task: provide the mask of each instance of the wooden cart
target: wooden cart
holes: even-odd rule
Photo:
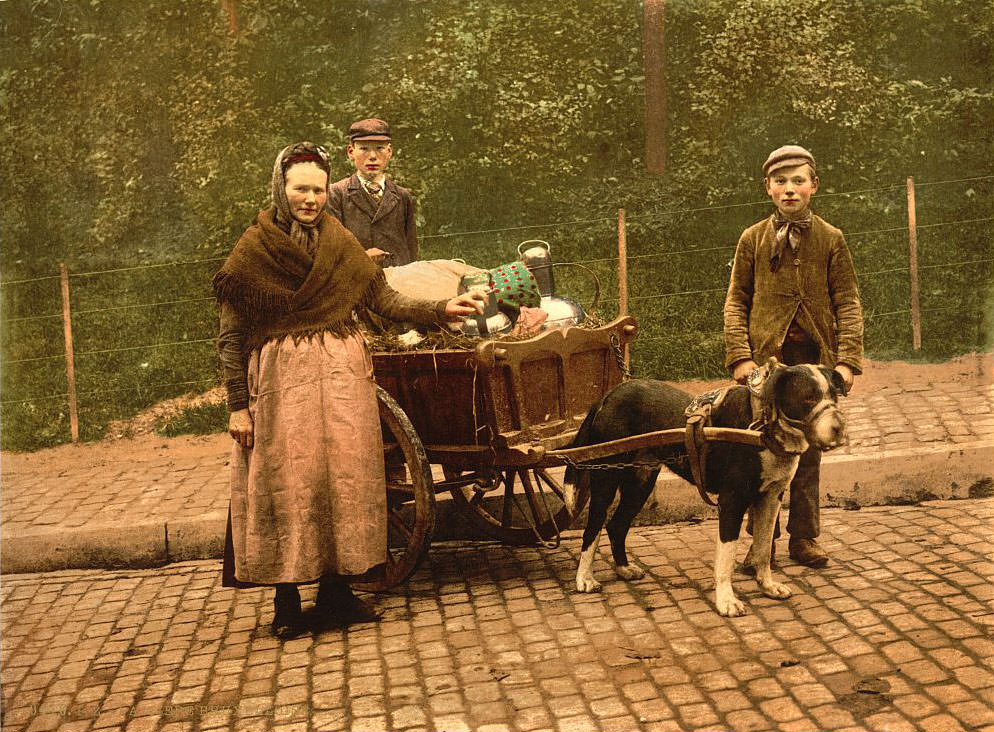
[[[435,494],[448,491],[469,520],[491,537],[512,544],[554,543],[584,507],[588,498],[582,490],[573,495],[549,470],[564,463],[546,453],[569,445],[591,406],[623,379],[623,347],[636,338],[637,326],[634,318],[624,317],[598,328],[573,327],[548,331],[524,341],[490,340],[481,342],[474,351],[448,350],[373,354],[387,462],[396,462],[401,454],[406,467],[404,480],[388,480],[389,557],[383,576],[358,586],[370,590],[386,590],[410,577],[426,553],[435,524]],[[443,479],[433,479],[432,465],[438,466]]]

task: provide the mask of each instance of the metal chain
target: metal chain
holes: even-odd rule
[[[622,374],[624,381],[631,380],[632,374],[628,366],[626,365],[624,355],[621,348],[620,340],[616,332],[611,332],[610,337],[610,341],[618,367]]]
[[[676,466],[686,458],[686,456],[675,458],[663,458],[652,461],[623,462],[611,463],[584,463],[565,456],[554,456],[571,467],[582,470],[587,469],[601,470],[631,468],[657,468],[665,465],[671,467]]]

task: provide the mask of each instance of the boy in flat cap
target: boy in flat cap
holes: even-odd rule
[[[408,264],[420,258],[416,233],[414,200],[410,192],[392,181],[384,174],[393,154],[389,125],[381,119],[371,118],[358,121],[350,125],[347,155],[356,168],[356,173],[329,186],[328,209],[359,241],[373,260],[384,267]]]
[[[725,364],[736,381],[743,384],[752,371],[771,356],[788,365],[813,362],[838,371],[848,391],[861,368],[863,345],[863,317],[853,262],[841,231],[810,212],[809,203],[819,184],[813,155],[803,147],[788,144],[771,152],[763,167],[766,191],[777,208],[772,215],[746,229],[738,242],[724,308]],[[819,499],[820,451],[810,449],[803,454],[790,488],[789,556],[800,564],[817,568],[827,565],[829,557],[816,541],[820,532]]]

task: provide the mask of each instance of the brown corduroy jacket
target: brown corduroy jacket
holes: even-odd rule
[[[392,255],[380,264],[384,267],[403,265],[418,260],[419,254],[416,230],[414,199],[409,191],[386,178],[382,200],[378,206],[362,187],[357,174],[331,184],[329,188],[327,210],[344,224],[367,250],[376,246]]]
[[[819,346],[822,364],[831,367],[843,362],[860,374],[863,351],[863,320],[859,293],[852,258],[841,231],[814,215],[810,230],[804,233],[796,255],[786,246],[777,272],[771,271],[770,257],[775,237],[773,215],[745,230],[738,243],[724,307],[725,365],[729,370],[739,361],[751,359],[761,364],[770,356],[781,357],[781,347],[791,322],[795,321]]]

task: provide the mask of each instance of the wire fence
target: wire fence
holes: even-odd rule
[[[223,256],[92,270],[1,281],[5,313],[15,304],[22,312],[0,319],[3,361],[2,406],[10,419],[51,412],[38,406],[62,403],[74,393],[65,369],[70,360],[83,387],[76,395],[86,405],[94,429],[101,429],[116,409],[100,397],[130,393],[153,399],[220,382],[213,347],[216,331],[216,316],[209,278]],[[961,297],[966,283],[987,283],[994,259],[992,215],[942,218],[951,208],[939,196],[930,201],[940,220],[921,219],[913,228],[927,239],[920,244],[924,262],[916,266],[906,247],[899,252],[894,244],[908,244],[907,207],[893,201],[906,183],[876,188],[820,193],[816,200],[841,203],[860,195],[890,192],[893,225],[858,227],[845,235],[856,259],[868,330],[876,320],[892,332],[901,315],[919,317],[952,312],[980,322],[975,300]],[[699,241],[699,217],[741,210],[734,221],[722,223],[727,231],[740,230],[754,209],[771,204],[764,200],[628,214],[624,217],[635,245],[625,258],[631,281],[630,309],[643,322],[643,335],[636,343],[634,353],[650,344],[699,336],[713,349],[720,332],[720,315],[735,238],[724,233],[719,238],[730,243],[713,246],[685,246],[685,240]],[[497,237],[504,241],[527,232],[569,232],[576,241],[562,244],[563,263],[594,268],[606,285],[601,307],[608,316],[616,314],[623,301],[616,280],[621,261],[613,250],[615,215],[432,234],[420,237],[426,248],[453,256],[466,256],[445,250],[474,238]],[[924,308],[908,301],[908,294],[892,283],[876,283],[901,274],[910,276],[924,270],[927,275]],[[55,288],[48,296],[16,297],[11,288],[55,284],[65,278],[69,295],[62,304]],[[942,192],[957,184],[994,181],[994,174],[916,183],[916,188]],[[121,288],[99,283],[102,275],[148,276],[149,282]],[[68,360],[60,327],[65,321],[79,347]],[[481,258],[507,259],[509,251],[488,245],[480,250]],[[139,300],[120,303],[121,289],[128,295],[139,289]],[[977,203],[988,208],[973,213],[989,213],[989,196],[978,196]],[[664,303],[693,297],[675,310]],[[58,404],[60,426],[65,420],[65,405]],[[877,263],[877,268],[860,267],[860,261]],[[478,261],[479,266],[493,266],[501,261]],[[153,275],[170,286],[151,284]],[[943,245],[955,238],[957,247]]]

